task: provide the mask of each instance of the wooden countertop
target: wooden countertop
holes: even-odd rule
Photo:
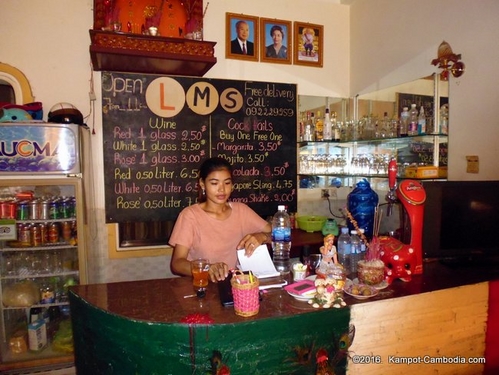
[[[184,296],[194,294],[190,277],[176,277],[176,278],[73,286],[70,291],[86,302],[110,313],[122,316],[131,319],[151,322],[176,323],[189,314],[196,313],[209,313],[210,317],[218,324],[244,322],[282,316],[288,316],[305,313],[311,313],[317,310],[305,302],[297,301],[281,289],[270,289],[264,293],[259,314],[253,317],[245,318],[236,315],[232,307],[223,307],[219,300],[217,285],[212,283],[208,286],[206,298],[184,298]],[[437,261],[424,263],[424,270],[422,275],[415,275],[410,283],[397,280],[373,298],[361,302],[345,294],[345,301],[349,304],[369,303],[381,300],[406,296],[499,279],[499,265],[493,263],[479,267],[463,266],[450,266],[444,265]],[[260,284],[276,283],[281,278],[263,279]]]

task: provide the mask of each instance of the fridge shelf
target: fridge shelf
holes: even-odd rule
[[[56,222],[60,223],[61,222],[74,221],[78,220],[74,217],[69,217],[67,218],[47,219],[33,219],[19,220],[15,219],[16,223],[26,224],[35,223],[49,223]]]
[[[75,270],[70,270],[72,271],[64,271],[53,273],[41,273],[33,274],[11,275],[1,275],[0,280],[21,280],[28,279],[45,278],[58,277],[77,276],[79,275],[79,271]]]
[[[77,245],[70,244],[66,242],[58,242],[60,243],[55,243],[39,246],[21,246],[9,247],[8,245],[4,246],[0,246],[0,252],[4,252],[29,251],[39,251],[50,250],[73,249],[77,249]]]
[[[53,302],[55,303],[39,304],[35,304],[28,307],[11,307],[1,306],[2,311],[3,310],[24,310],[24,309],[28,310],[32,308],[49,308],[53,306],[68,306],[70,302]]]

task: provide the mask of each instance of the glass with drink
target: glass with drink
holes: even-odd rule
[[[209,276],[209,269],[210,265],[207,259],[199,258],[191,261],[191,270],[193,278],[193,285],[196,290],[204,290],[208,286]]]

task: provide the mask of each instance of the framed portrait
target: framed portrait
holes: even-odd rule
[[[274,19],[260,18],[260,40],[261,38],[260,48],[261,54],[260,61],[265,62],[287,64],[291,64],[292,58],[292,31],[291,22],[289,21]]]
[[[259,21],[258,17],[244,15],[240,14],[226,13],[226,58],[245,60],[254,61],[258,61],[259,55],[259,41],[258,37],[259,31]]]
[[[323,67],[323,26],[314,24],[298,22],[294,22],[294,54],[293,63],[299,65],[304,65],[318,67]]]

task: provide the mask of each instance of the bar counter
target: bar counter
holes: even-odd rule
[[[484,356],[488,300],[488,281],[499,279],[499,268],[492,266],[472,267],[462,266],[450,267],[437,262],[425,263],[423,274],[414,276],[411,282],[396,281],[374,297],[362,302],[345,294],[346,308],[315,309],[306,302],[298,301],[281,289],[269,289],[263,295],[258,316],[242,317],[235,314],[233,307],[223,307],[220,303],[216,284],[210,283],[205,299],[183,297],[194,293],[190,277],[76,286],[71,288],[70,297],[75,343],[75,362],[79,374],[169,374],[173,375],[219,373],[225,365],[231,374],[315,374],[320,363],[327,364],[338,374],[345,373],[379,374],[380,367],[347,361],[347,352],[369,356],[371,361],[382,361],[384,373],[420,373],[431,368],[386,366],[390,354],[411,355],[425,354]],[[443,366],[438,374],[449,373],[458,374],[481,373],[482,365],[461,365],[462,372]],[[351,325],[356,326],[353,345],[345,339]],[[196,324],[200,319],[209,317],[212,321],[208,324]],[[276,283],[275,278],[262,280],[262,284]],[[190,323],[181,323],[186,317]],[[404,353],[404,344],[409,352]]]

